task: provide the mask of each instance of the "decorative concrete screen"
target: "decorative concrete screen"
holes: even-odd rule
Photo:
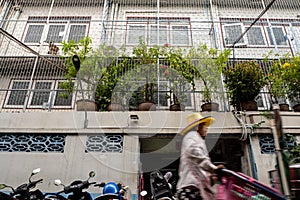
[[[1,134],[0,137],[0,152],[45,152],[43,153],[54,152],[62,153],[64,152],[64,148],[66,135],[62,134],[57,135],[51,134]]]
[[[86,148],[86,152],[94,152],[107,153],[111,152],[116,153],[122,153],[123,151],[123,135],[91,135],[87,137]]]

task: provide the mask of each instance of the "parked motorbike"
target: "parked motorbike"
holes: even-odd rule
[[[110,182],[106,183],[102,182],[102,183],[93,185],[96,187],[103,187],[102,195],[99,196],[94,199],[95,200],[114,200],[112,199],[121,200],[126,200],[125,195],[128,188],[129,187],[122,184],[121,183],[117,184],[113,182]]]
[[[173,186],[170,180],[172,176],[172,174],[171,172],[167,172],[163,177],[162,173],[158,170],[151,172],[150,177],[150,183],[152,196],[147,199],[156,200],[173,200],[175,199],[174,195],[172,191]],[[146,191],[142,191],[140,194],[141,196],[146,197],[148,194],[148,192]]]
[[[88,189],[90,185],[92,185],[96,183],[97,182],[89,182],[89,179],[94,177],[96,172],[92,171],[89,173],[89,177],[86,181],[78,180],[73,181],[70,185],[66,186],[62,184],[61,180],[58,179],[54,181],[56,186],[61,186],[61,184],[64,188],[63,190],[55,194],[51,194],[47,196],[48,199],[57,200],[67,200],[65,199],[72,200],[92,200],[92,198],[91,194],[86,191],[82,191],[85,189]],[[60,195],[62,193],[69,194],[67,198],[63,197],[64,196]]]
[[[9,195],[2,192],[0,194],[0,199],[3,200],[42,200],[44,199],[44,195],[43,194],[39,189],[33,190],[31,189],[34,189],[38,183],[40,183],[44,180],[42,179],[41,179],[34,181],[31,180],[32,176],[33,176],[40,172],[40,168],[36,168],[38,169],[33,170],[29,178],[29,182],[27,183],[25,183],[19,186],[15,189],[11,186],[4,184],[0,184],[0,189],[9,188],[13,191],[9,194]]]

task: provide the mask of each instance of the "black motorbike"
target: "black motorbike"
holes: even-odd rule
[[[84,189],[88,189],[90,185],[93,185],[97,182],[89,182],[89,179],[94,177],[95,176],[95,172],[91,171],[89,174],[89,178],[88,179],[84,181],[80,180],[76,180],[71,183],[70,185],[66,186],[62,184],[61,180],[57,179],[56,181],[55,179],[55,185],[58,186],[62,185],[64,188],[63,190],[57,193],[47,194],[46,199],[50,200],[92,200],[92,198],[91,194],[86,191],[84,191]],[[69,194],[67,198],[66,198],[61,195],[62,193]]]
[[[19,186],[15,189],[11,186],[4,184],[0,184],[0,189],[9,188],[13,191],[9,194],[5,194],[7,193],[0,192],[0,199],[3,200],[42,200],[44,199],[44,195],[43,194],[39,189],[33,190],[36,186],[37,184],[42,182],[44,180],[42,179],[41,179],[34,181],[31,180],[32,176],[40,172],[40,168],[33,170],[29,178],[29,179],[28,183],[25,183]]]

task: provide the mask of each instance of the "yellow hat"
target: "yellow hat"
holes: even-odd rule
[[[183,135],[184,135],[188,132],[193,128],[201,123],[205,123],[207,125],[205,126],[210,126],[215,120],[215,119],[209,116],[204,117],[199,113],[192,113],[187,116],[187,123],[188,125],[182,130],[180,134]]]

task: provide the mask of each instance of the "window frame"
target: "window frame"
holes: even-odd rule
[[[129,16],[127,17],[126,26],[126,40],[125,42],[127,46],[139,44],[130,42],[131,35],[130,32],[130,26],[144,26],[145,28],[145,39],[143,40],[146,44],[150,46],[159,45],[163,45],[167,44],[180,47],[181,46],[192,46],[192,36],[191,29],[190,18],[184,17],[164,17],[160,18],[161,22],[160,20],[159,26],[162,27],[166,26],[167,36],[167,42],[163,44],[158,41],[155,42],[157,43],[152,43],[151,40],[151,32],[152,26],[157,26],[156,22],[155,24],[156,17],[149,17],[142,16],[138,17],[134,16]],[[178,44],[174,43],[172,33],[172,27],[181,27],[183,26],[187,27],[188,43],[189,44]]]
[[[271,43],[273,42],[271,37],[268,31],[269,28],[270,30],[270,27],[269,26],[265,26],[266,36],[267,34],[269,45],[270,47],[274,47],[276,45]],[[271,26],[271,27],[273,30],[274,33],[274,28],[276,29],[278,28],[282,30],[283,36],[284,37],[288,34],[285,34],[286,32],[284,28],[284,26],[274,25]],[[276,39],[276,35],[274,34],[275,39],[276,43],[277,46],[282,47],[289,47],[288,41],[286,40],[285,39],[285,44],[283,45],[277,43]]]
[[[53,92],[54,86],[54,82],[56,81],[52,80],[34,80],[32,86],[32,88],[29,95],[29,99],[27,107],[30,108],[42,108],[44,103],[49,103],[51,99],[51,92]],[[43,102],[42,105],[33,105],[31,104],[33,100],[34,93],[37,92],[44,92],[42,91],[35,91],[35,86],[36,88],[37,83],[41,83],[42,82],[51,82],[51,87],[49,91],[49,89],[45,89],[45,93],[46,92],[49,92],[48,100],[47,102]],[[40,90],[44,90],[44,89],[42,89]]]
[[[58,86],[60,82],[66,82],[66,80],[59,79],[57,80],[34,80],[32,83],[31,88],[29,88],[30,86],[30,80],[19,80],[15,79],[10,81],[9,89],[5,96],[5,100],[3,106],[2,105],[3,108],[12,109],[18,109],[23,108],[26,101],[21,105],[8,105],[8,102],[10,98],[12,91],[11,92],[14,83],[17,82],[25,82],[29,83],[28,87],[26,90],[26,95],[27,95],[29,91],[30,89],[30,91],[27,104],[26,103],[26,108],[39,109],[44,109],[44,103],[49,103],[51,100],[51,108],[54,109],[72,109],[75,107],[76,95],[76,91],[71,94],[72,99],[70,105],[55,105],[55,100],[58,93]],[[43,102],[43,104],[41,105],[31,105],[34,93],[35,87],[37,82],[51,82],[51,89],[46,89],[45,92],[49,92],[48,102]],[[51,95],[54,91],[53,98],[51,98]],[[76,84],[74,80],[74,87],[76,87]]]
[[[266,38],[265,31],[263,26],[259,26],[257,25],[255,26],[250,27],[253,28],[259,28],[261,32],[264,44],[250,44],[248,37],[249,31],[246,33],[247,41],[247,47],[267,47],[268,45],[268,39]],[[250,26],[246,26],[244,25],[246,29]]]
[[[26,101],[26,97],[30,86],[30,81],[28,80],[11,80],[9,87],[9,91],[6,94],[4,105],[3,107],[6,108],[23,108]],[[11,96],[13,85],[16,82],[24,82],[29,83],[27,90],[23,89],[22,90],[26,91],[25,100],[25,102],[21,105],[16,104],[12,105],[8,105],[8,102]]]
[[[68,82],[65,80],[56,80],[55,83],[54,91],[55,91],[52,102],[52,107],[50,108],[60,109],[58,108],[64,109],[62,108],[66,109],[64,108],[70,109],[74,107],[75,106],[75,102],[76,92],[72,92],[72,94],[70,94],[72,99],[71,101],[71,105],[55,105],[56,96],[58,95],[58,90],[61,90],[59,89],[58,89],[59,83],[64,82]],[[72,81],[72,82],[74,85],[74,87],[76,87],[75,82],[76,81]]]
[[[191,35],[191,31],[188,25],[182,25],[184,24],[180,25],[179,24],[177,25],[171,25],[170,28],[170,39],[169,43],[170,42],[169,44],[173,46],[179,46],[177,47],[186,46],[190,46],[192,43]],[[188,44],[180,44],[176,43],[176,44],[174,43],[173,34],[173,27],[183,27],[186,26],[187,28],[188,40]]]
[[[245,26],[244,23],[240,22],[236,23],[232,23],[224,24],[222,25],[223,31],[224,43],[225,47],[229,47],[233,46],[233,43],[227,43],[226,40],[227,36],[226,38],[226,31],[225,27],[236,26],[240,26],[241,28],[241,32],[242,34],[245,30]],[[242,46],[247,46],[248,43],[246,35],[242,38],[245,41],[243,42],[239,42],[235,44],[235,47]],[[237,38],[233,40],[234,42]]]
[[[85,25],[86,29],[85,30],[84,37],[88,35],[89,28],[91,20],[91,17],[86,16],[78,17],[68,17],[70,16],[64,17],[54,17],[50,18],[49,24],[46,23],[46,17],[36,16],[29,16],[27,22],[26,26],[24,30],[24,34],[22,40],[25,44],[34,45],[36,45],[40,44],[40,40],[39,42],[25,42],[26,36],[27,38],[28,30],[30,25],[43,25],[43,31],[41,37],[42,42],[47,42],[49,43],[51,41],[47,41],[48,33],[49,35],[49,30],[50,26],[54,25],[63,25],[64,27],[64,31],[59,32],[59,36],[57,37],[62,37],[62,41],[69,41],[71,26],[76,25]],[[59,45],[62,43],[60,42],[54,42],[54,44]],[[60,35],[61,32],[65,33],[61,36]],[[83,18],[85,19],[80,19]],[[42,37],[44,36],[45,38]]]

